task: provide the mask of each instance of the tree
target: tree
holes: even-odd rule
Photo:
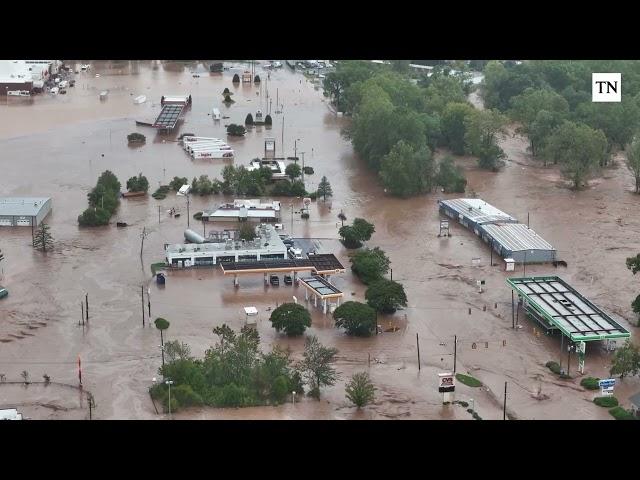
[[[454,192],[457,193],[464,193],[466,188],[467,181],[460,167],[456,166],[451,156],[447,155],[440,161],[436,178],[436,183],[442,187],[446,193]]]
[[[136,178],[136,176],[132,177],[127,180],[126,187],[129,192],[147,192],[149,187],[149,183],[147,178],[140,173]]]
[[[42,223],[39,228],[35,231],[34,236],[33,243],[33,247],[44,252],[48,250],[52,250],[54,241],[52,236],[49,232],[50,227],[46,223]]]
[[[173,362],[179,360],[191,360],[191,354],[190,347],[185,343],[180,342],[176,340],[174,341],[167,341],[164,345],[164,350],[165,356],[168,362]]]
[[[169,185],[172,190],[177,192],[181,189],[184,185],[189,183],[187,178],[185,177],[180,177],[174,176]]]
[[[365,298],[368,304],[376,310],[383,313],[393,313],[400,307],[406,307],[407,303],[407,299],[406,294],[402,285],[393,281],[385,279],[380,279],[371,284],[367,289],[365,293]]]
[[[143,143],[146,141],[146,137],[142,134],[135,132],[128,135],[127,134],[127,139],[129,143]]]
[[[629,270],[631,270],[633,275],[634,275],[640,271],[640,254],[637,255],[633,257],[628,257],[626,260],[626,265]]]
[[[254,123],[253,117],[251,113],[248,113],[245,119],[245,125],[253,125]]]
[[[333,313],[333,317],[335,321],[335,326],[339,328],[344,328],[348,335],[363,337],[369,336],[375,332],[376,324],[376,311],[368,305],[363,303],[352,301],[348,301],[335,309]]]
[[[562,123],[563,119],[561,115],[544,110],[537,112],[536,116],[532,123],[529,125],[527,130],[530,141],[530,147],[533,156],[537,156],[540,151],[544,151],[548,139],[557,127]],[[544,166],[547,166],[547,158],[543,156]]]
[[[635,184],[635,193],[640,193],[640,137],[634,137],[631,143],[627,148],[626,153],[626,163],[628,168],[634,176]]]
[[[392,195],[406,197],[429,192],[432,188],[434,181],[434,164],[431,152],[428,147],[424,146],[417,150],[410,144],[402,140],[395,144],[389,153],[383,158],[379,174],[385,186]]]
[[[616,349],[610,371],[610,375],[620,375],[621,380],[626,375],[636,375],[640,370],[640,349],[629,340],[627,340],[623,346],[617,349]]]
[[[441,130],[444,143],[449,147],[454,154],[461,155],[465,153],[465,148],[466,118],[474,112],[474,108],[469,103],[449,103],[444,110],[441,121]]]
[[[326,176],[323,176],[318,186],[317,193],[318,196],[322,196],[324,201],[326,202],[326,198],[327,196],[331,197],[332,195],[332,188]],[[305,167],[305,171],[306,169],[308,167]]]
[[[360,236],[353,226],[347,225],[343,225],[338,232],[342,239],[342,242],[346,248],[353,249],[358,248],[363,245],[360,240]]]
[[[631,305],[634,312],[635,313],[639,315],[640,315],[640,295],[638,295],[632,303]],[[639,318],[638,325],[639,327],[640,325],[640,320]]]
[[[279,332],[283,330],[287,336],[297,336],[303,334],[307,327],[311,327],[311,317],[308,310],[301,305],[294,303],[284,303],[272,311],[270,318],[273,327]]]
[[[304,184],[301,180],[296,180],[292,182],[291,182],[289,190],[289,196],[300,197],[306,196],[307,194]]]
[[[223,102],[227,104],[235,103],[235,101],[231,98],[232,97],[228,94],[224,96],[224,100]]]
[[[268,126],[272,125],[272,119],[271,115],[268,114],[265,116],[264,123],[267,127]]]
[[[595,169],[607,155],[607,141],[603,131],[595,130],[585,124],[578,124],[565,120],[548,139],[543,155],[555,163],[559,163],[563,174],[572,182],[573,188],[580,189]]]
[[[256,234],[254,226],[252,224],[245,222],[244,221],[241,225],[239,230],[240,234],[240,239],[247,241],[251,241],[255,239],[256,238]]]
[[[387,273],[389,269],[390,261],[383,251],[378,247],[371,249],[360,250],[351,257],[352,271],[361,279],[363,283],[368,284],[380,279]]]
[[[475,110],[472,114],[468,115],[465,120],[465,143],[468,150],[471,154],[479,157],[478,160],[480,167],[496,171],[501,165],[501,159],[505,157],[503,150],[497,145],[498,136],[505,133],[504,128],[508,119],[496,110]]]
[[[154,323],[157,329],[160,331],[161,335],[161,345],[164,346],[163,333],[163,331],[169,328],[170,324],[170,322],[163,318],[156,318],[155,322]]]
[[[224,91],[223,89],[223,95],[226,95],[231,94],[230,89],[229,91],[228,87],[225,87]]]
[[[261,81],[260,76],[256,74],[254,78],[254,83],[260,83]]]
[[[370,240],[372,235],[375,231],[375,226],[371,223],[367,222],[365,219],[359,218],[355,218],[353,222],[353,227],[356,232],[358,236],[360,241],[366,241]]]
[[[370,379],[368,373],[364,372],[358,372],[353,375],[350,380],[345,389],[345,397],[359,409],[374,401],[374,396],[375,388]]]
[[[310,386],[309,395],[319,398],[321,387],[334,385],[339,376],[335,369],[331,365],[335,359],[335,355],[338,353],[338,349],[322,346],[315,335],[305,338],[305,346],[302,361],[298,363],[297,367],[302,373],[305,379]]]
[[[236,338],[235,333],[228,325],[224,324],[214,328],[213,333],[218,336],[219,336],[220,340],[220,347],[223,355],[226,346],[231,345],[235,342]]]
[[[240,82],[240,78],[238,74],[236,74],[238,73],[234,74],[232,81],[232,83],[238,83]]]
[[[246,132],[246,130],[244,126],[235,124],[230,124],[227,128],[227,134],[231,136],[244,136]]]
[[[285,173],[291,180],[292,181],[294,180],[301,175],[301,167],[295,163],[290,163],[292,164],[287,165],[285,169]]]

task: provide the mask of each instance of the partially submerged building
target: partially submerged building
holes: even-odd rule
[[[235,262],[283,259],[287,259],[287,248],[275,229],[269,225],[260,225],[257,229],[259,237],[252,241],[236,240],[229,238],[220,238],[220,240],[207,243],[175,244],[169,244],[165,246],[165,257],[168,265],[172,267],[210,266],[228,262]]]
[[[51,197],[0,197],[0,226],[30,226],[37,227],[51,211],[52,205]]]
[[[238,199],[231,203],[225,203],[218,206],[217,208],[203,211],[202,220],[207,221],[229,222],[230,221],[247,221],[263,223],[271,223],[280,221],[281,209],[281,204],[279,201],[263,202],[259,199]]]
[[[475,233],[508,263],[544,263],[556,261],[556,249],[525,224],[519,223],[517,219],[480,199],[475,199],[459,198],[461,199],[442,200],[438,201],[441,213],[455,220]]]

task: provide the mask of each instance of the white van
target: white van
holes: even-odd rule
[[[214,120],[221,120],[222,117],[220,112],[218,108],[213,108],[212,115]]]

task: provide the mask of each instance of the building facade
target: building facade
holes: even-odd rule
[[[51,198],[31,197],[0,197],[0,227],[5,226],[13,227],[18,226],[31,226],[38,227],[42,222],[50,212],[52,208],[52,202]]]

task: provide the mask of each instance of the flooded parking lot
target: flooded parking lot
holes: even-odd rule
[[[43,254],[32,249],[30,228],[1,228],[0,245],[5,256],[3,283],[11,292],[0,304],[0,372],[15,381],[26,368],[35,377],[46,373],[59,382],[76,382],[78,354],[83,360],[83,380],[100,405],[95,418],[158,418],[147,392],[161,362],[157,329],[142,325],[140,291],[150,289],[151,318],[161,316],[172,322],[166,338],[187,342],[198,357],[215,341],[212,328],[225,322],[237,329],[244,323],[243,306],[256,306],[260,312],[257,328],[265,346],[276,343],[290,347],[294,359],[300,357],[305,340],[280,337],[268,323],[269,310],[295,296],[305,298],[300,286],[266,287],[261,275],[241,277],[239,289],[218,268],[169,271],[164,288],[151,281],[150,264],[163,260],[164,244],[181,242],[187,225],[199,232],[202,225],[187,215],[186,199],[171,194],[161,202],[150,197],[123,199],[109,227],[78,228],[77,217],[87,206],[86,196],[101,172],[111,169],[122,183],[141,172],[148,177],[152,189],[176,176],[221,178],[224,160],[192,161],[175,141],[180,132],[226,138],[225,123],[244,123],[245,114],[268,110],[266,98],[284,105],[270,129],[256,126],[242,139],[229,139],[238,166],[263,153],[265,137],[275,137],[277,154],[293,155],[294,143],[316,173],[306,176],[307,190],[313,191],[324,174],[333,185],[333,200],[312,202],[309,221],[295,215],[291,229],[290,198],[282,200],[284,232],[296,238],[314,238],[322,251],[336,254],[348,271],[334,280],[347,299],[363,301],[365,288],[349,271],[348,251],[338,242],[339,212],[344,211],[349,221],[362,216],[377,226],[369,246],[380,246],[392,260],[393,278],[405,285],[409,307],[379,321],[385,328],[395,326],[397,331],[364,339],[348,337],[334,328],[331,318],[309,304],[313,322],[310,333],[339,350],[336,366],[342,377],[335,386],[323,390],[321,402],[308,399],[278,407],[190,410],[177,413],[176,418],[324,418],[471,419],[461,406],[442,406],[437,389],[437,373],[453,368],[453,337],[458,336],[457,371],[470,372],[489,386],[489,391],[458,385],[458,400],[474,399],[477,412],[485,419],[501,419],[504,382],[509,382],[508,411],[515,418],[610,418],[606,410],[594,406],[577,380],[559,380],[543,366],[548,360],[559,360],[560,338],[534,334],[535,324],[521,318],[522,329],[512,330],[510,296],[501,262],[491,268],[487,246],[461,225],[452,225],[450,238],[438,238],[439,220],[437,199],[456,197],[438,193],[407,199],[389,197],[339,133],[349,120],[334,116],[321,92],[303,77],[285,68],[270,73],[258,67],[262,85],[232,85],[231,77],[247,67],[240,64],[221,74],[208,74],[202,64],[183,65],[150,62],[96,63],[90,72],[77,74],[75,87],[65,96],[40,95],[30,103],[10,102],[0,106],[0,196],[51,196],[54,208],[47,220],[56,243],[53,252]],[[460,159],[468,179],[468,191],[521,220],[529,215],[531,226],[557,249],[568,268],[547,265],[527,266],[527,275],[559,275],[598,305],[619,316],[621,323],[635,335],[629,303],[637,294],[637,284],[625,266],[625,258],[640,252],[639,197],[632,195],[633,179],[619,162],[583,192],[567,190],[554,167],[543,168],[528,158],[525,139],[510,134],[502,144],[509,161],[499,174],[478,170],[473,159]],[[194,104],[177,131],[165,137],[134,122],[159,112],[161,95],[192,94]],[[378,390],[375,404],[359,412],[346,404],[343,386],[353,372],[368,370]],[[588,375],[605,377],[611,357],[588,345],[586,369]],[[191,196],[190,214],[234,198]],[[622,400],[639,389],[638,379],[626,379],[616,392]],[[129,148],[125,136],[135,131],[148,136],[145,145]],[[89,326],[78,327],[85,292],[90,304]],[[215,105],[229,118],[215,124],[209,114]],[[233,92],[234,103],[227,108],[221,101],[225,86]],[[477,293],[476,280],[486,280],[484,293]],[[421,370],[417,361],[416,333],[420,340]],[[142,227],[149,233],[140,256]],[[178,219],[166,215],[173,206],[182,214]],[[133,104],[134,96],[146,95],[147,103]],[[108,100],[100,101],[98,93],[109,89]],[[115,221],[128,222],[129,228],[116,228]],[[40,410],[31,417],[49,418]]]

